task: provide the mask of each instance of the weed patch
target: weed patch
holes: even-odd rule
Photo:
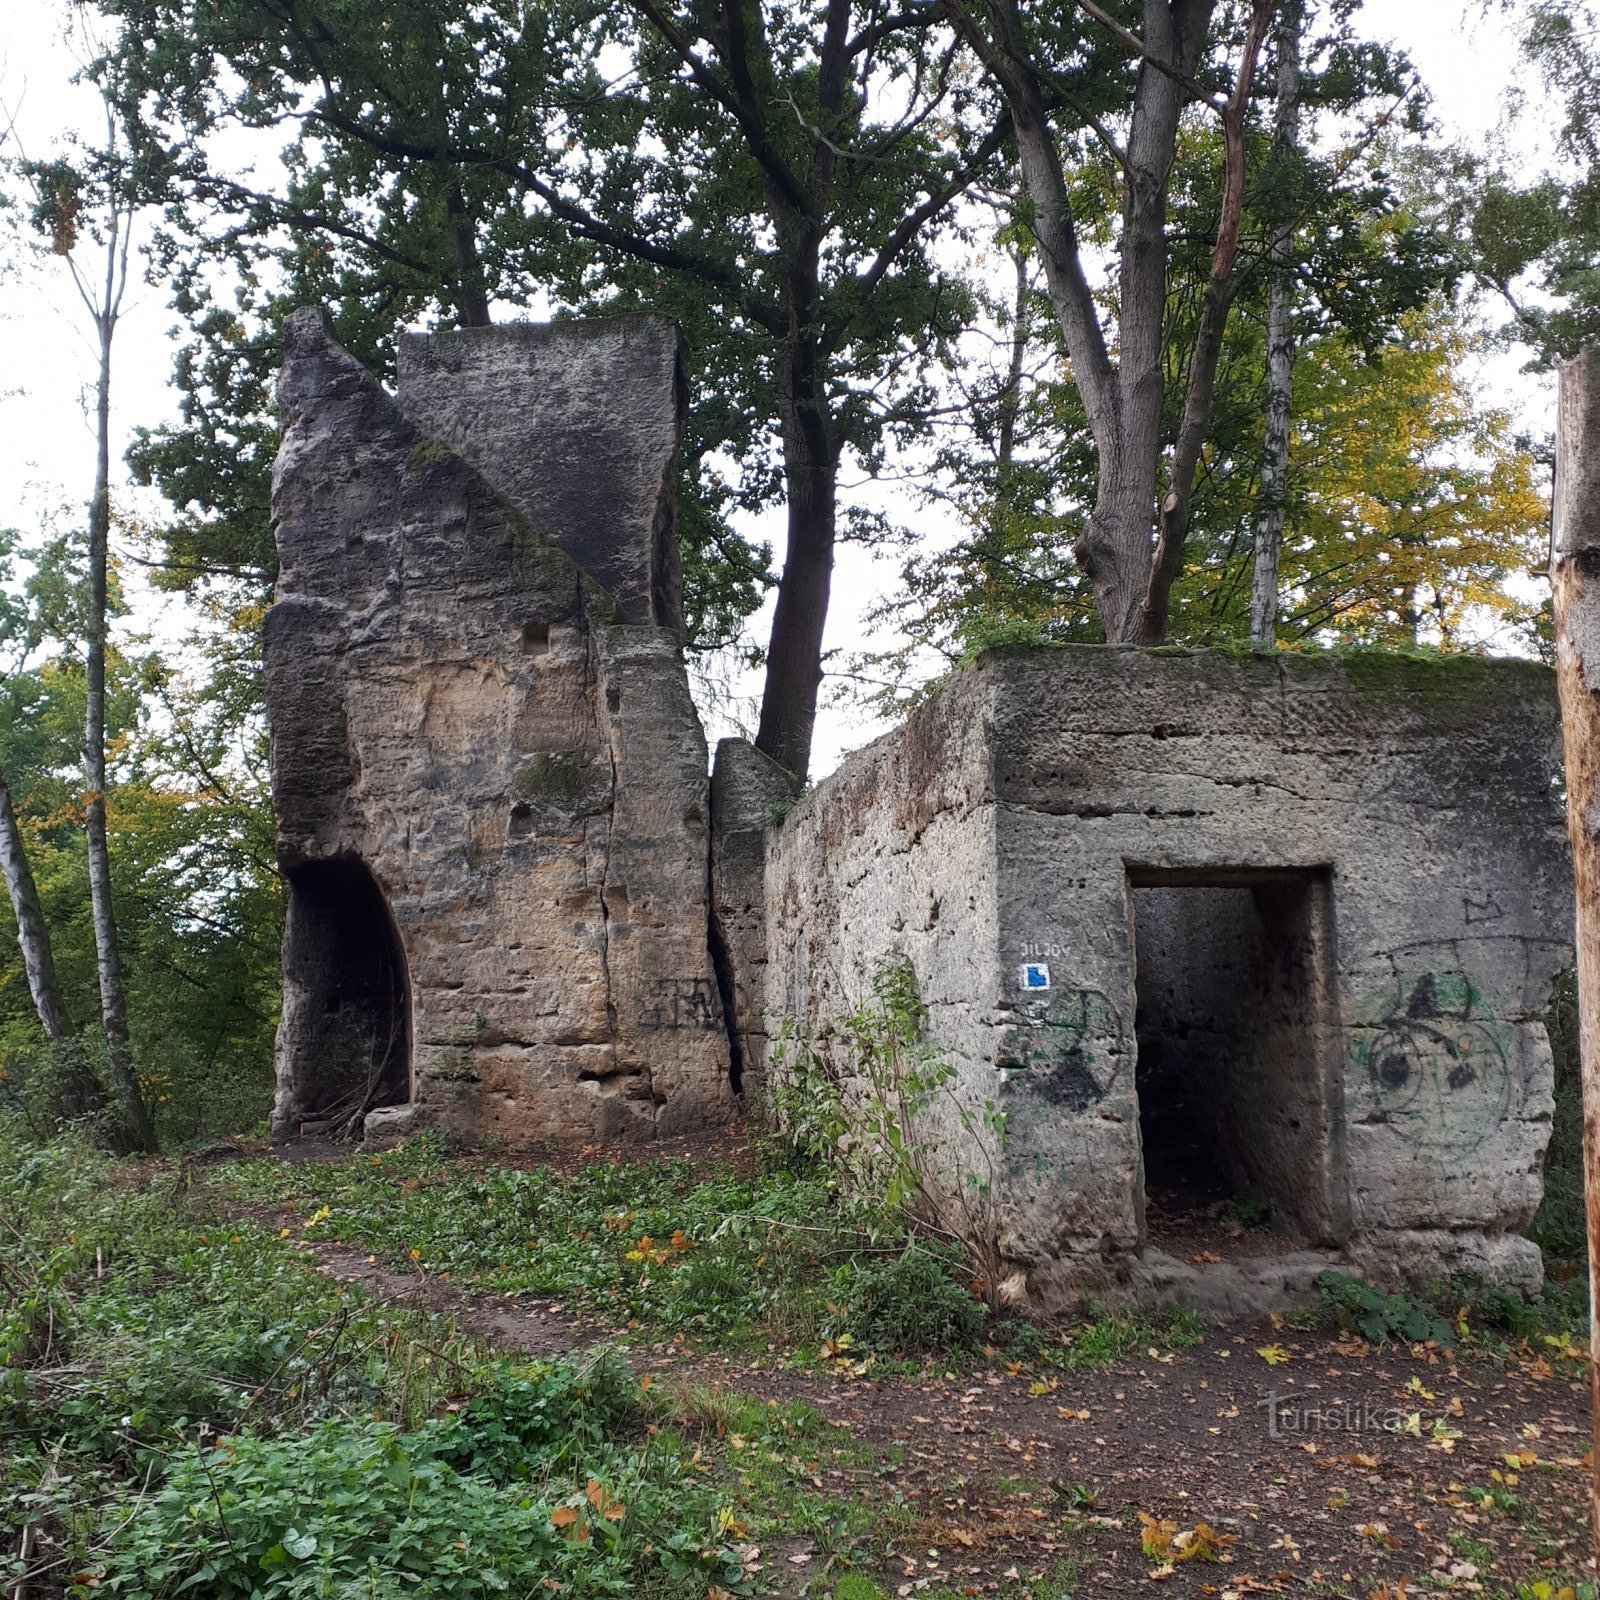
[[[462,1288],[547,1295],[611,1323],[732,1344],[771,1339],[807,1344],[849,1329],[857,1345],[882,1351],[971,1346],[983,1312],[959,1280],[959,1253],[917,1239],[894,1213],[847,1193],[832,1177],[813,1169],[766,1171],[750,1179],[698,1175],[687,1161],[592,1167],[570,1176],[546,1168],[473,1170],[451,1164],[439,1139],[424,1136],[389,1154],[314,1165],[262,1160],[227,1168],[215,1178],[233,1200],[268,1205],[303,1218],[295,1230],[305,1239],[350,1242],[397,1264],[449,1277]]]
[[[657,1416],[654,1400],[614,1358],[552,1363],[509,1362],[460,1335],[446,1318],[386,1308],[316,1272],[290,1232],[227,1219],[168,1174],[145,1184],[80,1143],[32,1144],[0,1122],[0,1222],[9,1240],[0,1279],[0,1581],[50,1579],[53,1593],[107,1592],[148,1600],[174,1595],[306,1597],[341,1593],[564,1596],[745,1594],[757,1572],[741,1532],[794,1501],[796,1476],[839,1447],[820,1418],[757,1409],[731,1430],[690,1439]],[[813,1493],[808,1515],[821,1526],[842,1508]]]

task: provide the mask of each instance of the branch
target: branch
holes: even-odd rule
[[[1076,0],[1080,7],[1126,45],[1137,58],[1155,68],[1183,88],[1196,101],[1207,106],[1221,116],[1226,114],[1226,105],[1213,96],[1193,79],[1153,52],[1137,36],[1102,9],[1094,0]]]
[[[926,27],[943,20],[945,13],[945,6],[936,0],[934,4],[890,14],[862,30],[846,47],[847,56],[854,57],[874,48],[886,38],[897,32]]]
[[[691,78],[736,121],[754,158],[788,203],[803,215],[812,216],[811,197],[772,146],[746,77],[740,85],[740,74],[735,74],[736,86],[732,89],[720,80],[673,22],[652,0],[627,0],[689,68]]]
[[[1116,435],[1120,405],[1112,363],[1092,291],[1083,264],[1060,157],[1049,123],[1035,70],[1007,10],[992,2],[988,8],[1001,38],[993,41],[966,8],[966,0],[948,0],[953,20],[1000,85],[1010,107],[1022,174],[1034,212],[1030,222],[1044,262],[1049,296],[1065,340],[1076,386],[1081,393],[1095,439],[1102,450],[1110,449]]]
[[[314,118],[379,152],[397,158],[485,167],[514,179],[540,200],[578,236],[654,265],[695,278],[724,291],[748,318],[770,332],[781,333],[786,325],[778,310],[750,296],[747,276],[733,266],[651,240],[598,218],[584,207],[568,199],[521,161],[479,147],[449,143],[425,143],[377,132],[325,100],[316,111]]]
[[[977,147],[968,163],[905,217],[881,248],[867,271],[854,279],[851,285],[854,308],[872,293],[903,251],[909,247],[923,228],[973,182],[977,175],[1005,143],[1011,132],[1011,118],[1005,115]],[[846,316],[823,336],[821,345],[824,355],[832,354],[843,341],[850,317]]]

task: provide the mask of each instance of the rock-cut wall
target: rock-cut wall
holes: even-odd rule
[[[398,395],[391,396],[333,341],[319,312],[303,311],[286,325],[273,505],[281,575],[264,638],[279,858],[289,886],[274,1128],[279,1132],[428,1123],[516,1140],[637,1138],[688,1131],[732,1114],[728,1034],[710,949],[707,751],[683,669],[673,495],[683,396],[675,331],[655,318],[402,337]]]

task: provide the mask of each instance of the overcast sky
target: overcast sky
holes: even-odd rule
[[[76,517],[92,475],[93,447],[87,387],[93,375],[92,331],[70,288],[62,263],[0,261],[0,506],[0,526],[15,525],[29,535],[58,507]],[[1549,137],[1538,121],[1540,96],[1529,96],[1532,109],[1509,131],[1502,124],[1520,73],[1514,30],[1497,8],[1451,0],[1369,0],[1365,30],[1392,40],[1411,54],[1433,96],[1433,113],[1446,134],[1482,143],[1509,133],[1511,148],[1534,160]],[[10,0],[0,25],[0,102],[12,116],[27,155],[44,156],[75,127],[95,128],[100,105],[92,90],[69,85],[75,58],[60,36],[67,6],[59,0]],[[170,384],[174,319],[161,288],[135,284],[117,340],[114,382],[114,457],[119,460],[134,424],[153,424],[176,415]],[[826,644],[846,651],[862,644],[861,618],[879,596],[896,584],[899,558],[877,562],[856,548],[842,550]],[[1551,385],[1520,376],[1515,359],[1501,358],[1485,364],[1483,380],[1497,402],[1511,405],[1529,424],[1547,428],[1554,407]],[[863,714],[827,709],[819,723],[813,775],[830,771],[841,753],[880,731]],[[160,611],[139,605],[140,622],[172,638],[185,626],[181,612],[166,598]],[[754,531],[782,546],[781,517],[772,517]],[[757,618],[752,627],[763,638],[767,619]]]

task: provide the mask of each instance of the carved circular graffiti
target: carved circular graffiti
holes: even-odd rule
[[[1428,1020],[1413,1017],[1394,1020],[1372,1041],[1366,1062],[1375,1113],[1410,1143],[1433,1150],[1467,1152],[1478,1148],[1494,1133],[1509,1112],[1512,1076],[1496,1032],[1486,1023],[1445,1017]]]

